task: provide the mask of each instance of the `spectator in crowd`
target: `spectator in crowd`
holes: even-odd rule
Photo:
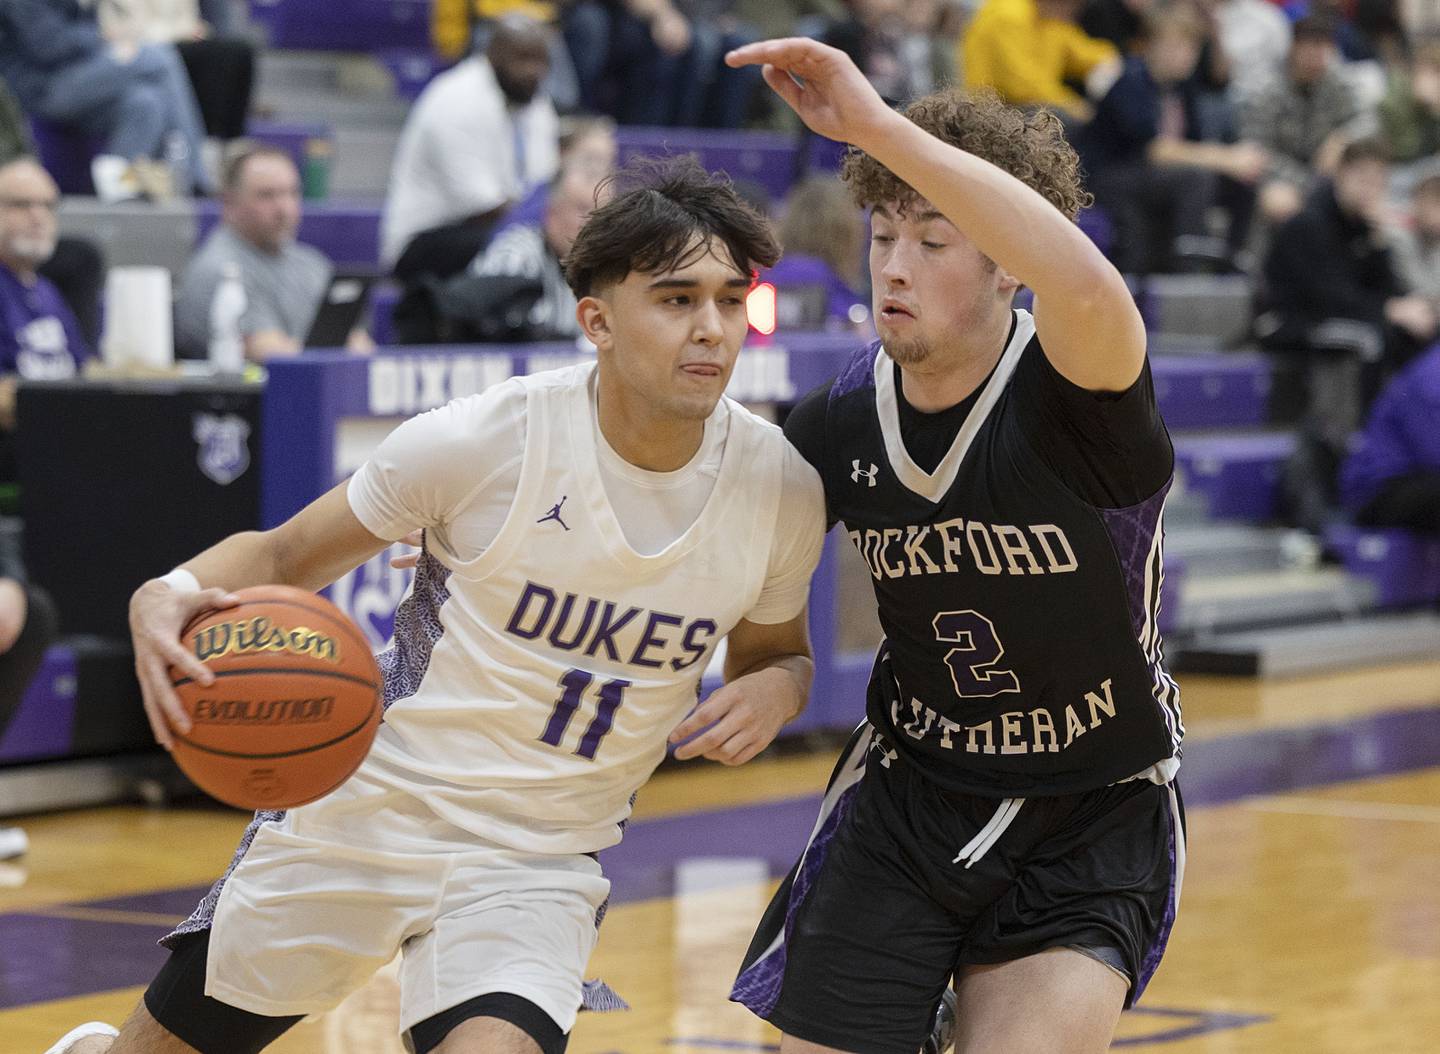
[[[1261,187],[1259,205],[1263,218],[1274,225],[1298,213],[1317,176],[1332,173],[1339,152],[1353,133],[1351,125],[1362,113],[1353,89],[1338,68],[1334,23],[1322,17],[1305,17],[1296,23],[1284,74],[1249,98],[1241,110],[1241,137],[1262,146],[1270,153],[1270,168]]]
[[[403,281],[413,281],[426,274],[444,278],[462,271],[483,246],[506,210],[523,199],[534,187],[553,178],[558,168],[558,117],[551,101],[540,89],[550,65],[546,28],[524,15],[511,14],[497,20],[485,53],[472,55],[431,81],[412,108],[396,151],[381,230],[381,261]]]
[[[550,68],[542,87],[560,113],[574,112],[580,104],[579,86],[574,65],[558,23],[560,4],[549,0],[431,0],[431,37],[436,53],[449,62],[457,62],[473,52],[485,52],[495,21],[509,14],[523,15],[546,27],[549,40]]]
[[[1397,0],[1312,0],[1312,12],[1327,14],[1341,22],[1336,42],[1346,62],[1376,62],[1385,66],[1400,63],[1407,49],[1407,33]]]
[[[1196,141],[1233,142],[1238,138],[1238,116],[1233,100],[1234,64],[1225,48],[1220,20],[1212,5],[1203,0],[1180,0],[1171,4],[1193,15],[1202,31],[1199,55],[1194,72],[1177,86],[1184,105],[1188,136]]]
[[[172,44],[181,57],[198,104],[207,135],[224,142],[245,136],[254,75],[254,48],[250,42],[227,32],[230,20],[228,0],[97,0],[96,7],[102,34],[115,47]]]
[[[7,82],[27,114],[76,129],[104,142],[104,152],[131,163],[135,177],[116,187],[100,186],[102,194],[125,193],[121,188],[140,184],[159,196],[171,189],[178,193],[209,192],[212,186],[202,163],[203,124],[194,96],[177,51],[168,45],[107,42],[100,33],[93,11],[76,0],[7,0],[0,8],[0,78]],[[162,168],[151,163],[159,159],[166,161]]]
[[[824,289],[826,321],[868,322],[869,293],[865,253],[867,231],[863,213],[856,207],[848,189],[834,176],[816,176],[801,181],[786,198],[779,233],[785,256],[764,277],[776,286],[782,309],[787,291],[799,285]],[[864,313],[851,313],[858,306]]]
[[[443,282],[429,282],[411,291],[396,309],[395,320],[398,341],[409,344],[551,340],[574,340],[582,336],[576,314],[577,301],[565,278],[563,263],[581,228],[595,207],[609,198],[610,186],[592,166],[579,164],[563,168],[546,195],[538,218],[532,222],[507,224],[464,272]]]
[[[1216,21],[1220,46],[1229,62],[1231,74],[1229,91],[1233,102],[1241,102],[1282,77],[1292,41],[1291,24],[1281,10],[1267,0],[1197,0],[1198,7]]]
[[[98,347],[100,323],[100,302],[105,270],[103,256],[93,242],[82,237],[57,237],[54,253],[37,269],[39,273],[55,285],[76,319],[85,342],[91,348]],[[34,157],[36,153],[27,122],[4,82],[0,80],[0,167],[23,157]]]
[[[240,152],[228,164],[224,180],[222,221],[201,246],[181,276],[176,297],[174,330],[177,354],[183,358],[205,358],[211,338],[211,315],[216,293],[227,272],[237,273],[245,292],[245,307],[238,324],[247,359],[258,362],[299,353],[330,284],[333,266],[316,248],[295,241],[301,218],[301,179],[290,155],[274,147],[256,146]],[[352,350],[367,350],[367,340],[361,331],[351,337]]]
[[[729,68],[722,60],[727,51],[757,38],[755,32],[741,24],[733,13],[734,0],[581,0],[566,9],[563,19],[566,40],[576,67],[582,105],[591,112],[610,114],[622,124],[738,128],[744,121],[759,78],[755,70]]]
[[[884,99],[893,105],[900,105],[931,91],[941,82],[952,78],[951,60],[941,53],[938,30],[942,8],[933,0],[849,0],[846,17],[830,21],[821,36],[822,41],[847,53]]]
[[[1090,37],[1075,23],[1085,0],[985,0],[963,35],[960,65],[967,87],[992,86],[1004,100],[1019,106],[1045,106],[1056,110],[1070,123],[1085,123],[1094,111],[1090,99],[1101,98],[1120,71],[1120,56],[1113,44]],[[1070,86],[1082,82],[1086,90],[1083,94]]]
[[[1379,139],[1365,137],[1344,146],[1333,179],[1320,181],[1302,210],[1276,231],[1263,267],[1260,334],[1266,343],[1283,348],[1327,346],[1316,344],[1318,330],[1331,320],[1359,323],[1362,328],[1342,327],[1352,333],[1369,332],[1372,338],[1355,342],[1372,350],[1370,357],[1399,365],[1435,334],[1436,315],[1423,297],[1407,294],[1386,243],[1388,147]]]
[[[1140,49],[1126,60],[1124,71],[1099,103],[1093,120],[1074,137],[1097,202],[1110,213],[1115,225],[1115,263],[1124,273],[1165,273],[1232,261],[1244,245],[1254,202],[1254,185],[1267,166],[1266,151],[1251,143],[1199,142],[1188,122],[1182,87],[1194,73],[1206,32],[1198,15],[1185,5],[1153,10],[1143,22]],[[1221,247],[1212,245],[1206,218],[1210,205],[1224,202],[1230,217],[1228,237]]]
[[[1423,179],[1415,188],[1412,197],[1411,228],[1391,228],[1392,247],[1395,265],[1402,284],[1406,290],[1427,300],[1435,310],[1440,311],[1440,172]]]
[[[1321,181],[1302,210],[1276,230],[1263,269],[1257,335],[1268,348],[1300,352],[1305,360],[1307,400],[1296,454],[1287,466],[1283,490],[1291,522],[1311,530],[1323,528],[1336,504],[1335,478],[1348,438],[1358,425],[1383,369],[1402,365],[1436,334],[1436,312],[1426,298],[1407,293],[1393,265],[1383,226],[1388,181],[1388,150],[1380,140],[1363,137],[1344,146],[1332,180]]]
[[[44,591],[27,583],[20,554],[20,523],[12,517],[0,515],[0,738],[4,735],[57,630],[57,616],[53,603]],[[24,829],[0,825],[0,861],[17,858],[28,850],[29,844]]]
[[[36,270],[55,251],[57,188],[42,167],[30,157],[0,162],[0,484],[12,485],[17,478],[14,452],[17,382],[22,379],[50,379],[71,376],[89,352],[73,318],[53,286]],[[54,606],[43,591],[27,584],[20,552],[20,525],[7,493],[0,511],[0,737],[5,731],[57,630]],[[0,861],[26,853],[29,842],[22,828],[0,827]]]
[[[15,390],[18,379],[61,379],[74,376],[92,352],[81,334],[77,322],[54,285],[38,273],[39,266],[51,258],[56,246],[58,189],[46,171],[33,158],[19,158],[0,167],[0,432],[8,433],[14,428]]]
[[[1145,16],[1156,7],[1157,0],[1087,0],[1079,19],[1079,25],[1084,32],[1093,38],[1107,40],[1122,54],[1130,51],[1141,35],[1142,22]]]
[[[1391,68],[1386,94],[1379,107],[1380,130],[1394,151],[1395,172],[1393,189],[1403,194],[1419,179],[1440,168],[1440,35],[1423,38],[1417,45],[1409,62]]]
[[[618,153],[615,121],[602,115],[563,118],[558,142],[559,170],[563,172],[577,169],[586,173],[596,185],[615,169]],[[500,231],[516,224],[538,226],[542,221],[546,202],[554,182],[538,185],[518,204],[506,213]]]
[[[1440,390],[1440,345],[1414,360],[1387,385],[1376,401],[1363,430],[1355,442],[1341,469],[1340,492],[1347,510],[1364,526],[1398,527],[1440,535]]]

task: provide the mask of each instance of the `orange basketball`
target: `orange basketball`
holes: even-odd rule
[[[214,684],[206,688],[171,666],[172,683],[193,724],[188,735],[175,734],[174,760],[197,785],[219,800],[248,809],[283,809],[309,802],[333,790],[353,773],[368,752],[381,719],[381,677],[370,647],[357,626],[327,599],[295,588],[273,585],[238,590],[239,606],[205,613],[185,627],[181,643],[216,675]]]

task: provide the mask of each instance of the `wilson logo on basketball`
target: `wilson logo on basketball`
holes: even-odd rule
[[[195,634],[193,641],[195,655],[201,661],[229,654],[242,655],[269,652],[277,652],[311,656],[335,663],[340,661],[338,640],[304,626],[286,628],[275,624],[268,616],[258,616],[250,619],[223,622],[205,627]]]

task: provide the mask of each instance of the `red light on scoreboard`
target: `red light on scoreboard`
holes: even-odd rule
[[[767,336],[775,333],[777,317],[776,289],[772,283],[763,282],[753,286],[746,299],[746,309],[749,326],[758,333]]]

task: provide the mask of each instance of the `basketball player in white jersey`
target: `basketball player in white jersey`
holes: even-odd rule
[[[402,1032],[415,1054],[559,1054],[581,1008],[617,1005],[612,992],[582,979],[610,888],[593,854],[618,842],[635,794],[667,751],[739,765],[755,756],[805,704],[811,673],[805,603],[824,532],[820,480],[778,430],[722,396],[747,329],[745,298],[756,270],[780,255],[766,222],[692,163],[665,168],[593,213],[566,262],[584,333],[597,347],[597,362],[513,380],[405,422],[351,478],[272,531],[238,533],[135,592],[130,615],[147,716],[163,746],[189,728],[165,672],[170,663],[206,684],[208,671],[180,646],[179,631],[197,612],[232,603],[228,591],[267,582],[318,590],[418,527],[426,531],[413,588],[397,612],[394,646],[380,656],[387,710],[373,749],[358,773],[325,799],[285,813],[257,814],[226,877],[165,943],[173,953],[116,1039],[108,1026],[81,1026],[51,1049],[57,1054],[253,1054],[302,1018],[332,1008],[401,950]],[[724,638],[726,685],[695,710],[700,675]]]

